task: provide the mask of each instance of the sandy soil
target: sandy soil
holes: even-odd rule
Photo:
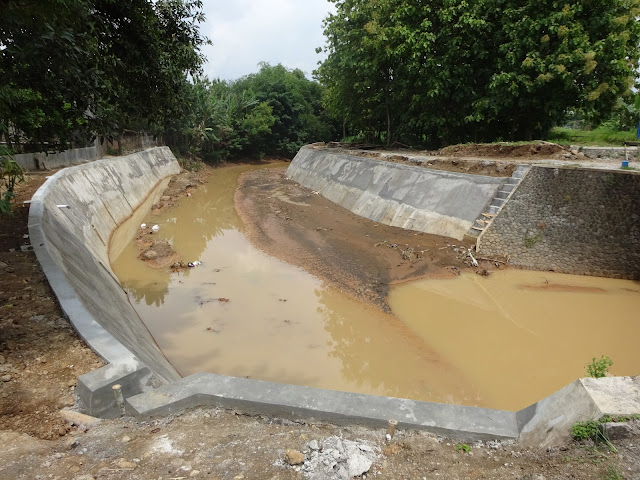
[[[65,422],[59,413],[62,408],[76,408],[73,394],[78,376],[102,365],[102,361],[79,339],[63,315],[32,252],[19,247],[29,243],[27,227],[28,206],[21,205],[44,182],[44,174],[34,174],[19,189],[15,217],[0,217],[0,445],[0,479],[177,479],[196,478],[219,479],[329,479],[345,461],[340,457],[335,470],[328,470],[319,460],[328,460],[329,447],[338,438],[346,444],[351,441],[373,461],[366,478],[405,479],[466,478],[542,480],[573,478],[586,479],[640,479],[640,427],[636,426],[630,438],[613,441],[620,453],[595,450],[589,442],[545,450],[524,450],[514,444],[494,442],[472,446],[468,454],[453,441],[413,432],[398,431],[390,446],[384,443],[384,430],[313,423],[297,423],[282,419],[243,415],[239,412],[217,409],[199,409],[155,420],[139,421],[128,418],[104,421],[92,428]],[[423,249],[428,239],[394,236],[392,232],[373,238],[364,236],[355,224],[347,233],[357,236],[367,256],[367,270],[376,276],[363,291],[365,297],[381,298],[375,287],[379,282],[402,280],[417,275],[449,275],[448,267],[467,268],[448,244],[446,239],[433,240],[434,247],[441,244],[442,254],[431,259],[425,251],[422,260],[401,260],[401,252],[379,241]],[[287,448],[303,453],[305,464],[292,467],[284,460]],[[301,211],[280,209],[286,225],[300,221]],[[386,265],[389,273],[376,275],[375,268]],[[314,439],[323,450],[315,452],[309,445]],[[380,226],[365,226],[375,235]],[[357,256],[348,260],[355,265],[359,262]],[[337,228],[329,222],[323,228]]]
[[[269,254],[306,270],[359,300],[368,302],[389,312],[386,295],[390,285],[420,278],[440,278],[454,276],[463,270],[472,268],[466,251],[474,244],[473,240],[457,241],[451,238],[411,231],[378,223],[356,215],[308,189],[284,177],[284,169],[252,170],[241,175],[234,199],[237,210],[245,226],[245,233],[252,243]],[[477,271],[481,273],[497,268],[495,264],[483,261]]]

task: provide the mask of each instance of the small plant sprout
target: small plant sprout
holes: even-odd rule
[[[605,377],[608,372],[609,367],[613,366],[613,362],[607,355],[602,355],[599,360],[595,357],[593,358],[591,363],[587,366],[587,374],[591,377],[596,378],[600,378]]]
[[[464,443],[458,443],[460,444],[456,444],[456,451],[462,451],[465,453],[469,453],[470,451],[470,447],[468,444]]]

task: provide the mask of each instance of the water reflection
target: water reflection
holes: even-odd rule
[[[252,246],[240,232],[241,222],[232,204],[238,175],[252,166],[218,170],[208,184],[183,200],[168,214],[145,222],[160,224],[159,238],[167,238],[185,261],[202,260],[202,266],[178,273],[150,268],[137,258],[137,247],[129,242],[112,267],[129,292],[136,309],[169,360],[182,375],[203,371],[339,390],[515,410],[532,403],[585,374],[585,365],[595,356],[606,354],[614,359],[613,373],[636,375],[640,357],[634,341],[640,333],[638,283],[526,271],[496,273],[487,278],[464,275],[454,280],[432,280],[406,284],[392,288],[389,300],[395,317],[353,300],[300,269],[266,255]],[[602,335],[603,329],[624,334]]]
[[[431,348],[394,317],[350,299],[302,270],[268,256],[254,248],[240,232],[241,222],[233,207],[233,195],[238,175],[247,168],[229,168],[217,172],[208,185],[184,199],[168,215],[145,222],[160,224],[159,237],[169,239],[185,261],[200,259],[204,264],[180,274],[171,273],[166,269],[154,270],[135,258],[137,254],[136,245],[128,245],[114,264],[114,268],[136,304],[136,308],[165,354],[182,375],[203,371],[339,390],[440,401],[456,401],[475,400],[475,393],[462,376],[438,357]]]
[[[497,408],[514,409],[522,408],[550,394],[576,379],[586,375],[586,366],[594,356],[605,354],[614,359],[613,375],[635,375],[639,374],[640,354],[633,339],[640,335],[640,324],[637,313],[640,309],[640,297],[632,281],[516,270],[495,273],[486,279],[469,273],[453,280],[434,280],[414,282],[392,288],[388,300],[394,313],[420,337],[434,345],[439,355],[453,364],[477,385],[485,402]],[[623,331],[623,335],[603,333]]]

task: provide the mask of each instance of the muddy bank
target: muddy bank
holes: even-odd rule
[[[388,312],[386,297],[390,285],[420,278],[444,278],[454,276],[463,270],[472,268],[465,250],[473,245],[473,241],[459,242],[449,238],[406,230],[377,223],[354,214],[292,181],[285,178],[284,168],[245,172],[240,178],[234,199],[236,208],[244,223],[244,232],[254,245],[269,254],[306,270],[357,299],[374,305]],[[477,270],[482,271],[497,267],[486,262]]]

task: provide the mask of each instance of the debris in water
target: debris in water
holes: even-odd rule
[[[475,259],[471,253],[471,249],[469,249],[468,252],[468,256],[470,257],[471,261],[473,267],[478,267],[478,263],[476,259]]]
[[[228,303],[229,301],[229,299],[227,298],[218,298],[218,301],[222,303]]]
[[[202,265],[203,264],[199,261],[188,262],[188,267],[192,267],[191,268]]]
[[[70,208],[69,205],[66,205],[62,204],[60,205],[56,205],[57,208]]]
[[[151,229],[153,233],[154,232],[158,232],[159,231],[159,227],[156,223],[156,225],[153,225]]]
[[[144,230],[144,228],[145,230],[147,226],[146,223],[142,223],[140,226],[140,228]]]

